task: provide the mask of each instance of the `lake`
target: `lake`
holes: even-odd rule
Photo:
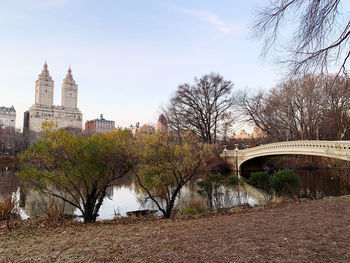
[[[116,185],[112,186],[108,190],[107,196],[104,200],[99,212],[98,220],[105,219],[112,219],[118,216],[125,216],[127,212],[142,209],[158,209],[152,201],[142,202],[144,198],[143,194],[137,188],[134,180],[130,175],[119,180]],[[306,198],[321,198],[329,196],[338,196],[350,193],[350,184],[341,179],[342,170],[337,171],[326,169],[312,169],[296,169],[302,185],[300,196]],[[30,189],[25,190],[22,185],[20,180],[14,175],[15,169],[0,169],[0,194],[4,194],[10,192],[14,194],[20,206],[20,213],[23,218],[42,216],[49,202],[47,198],[37,193]],[[182,189],[176,206],[184,208],[192,200],[200,200],[205,201],[202,197],[197,194],[196,184],[192,182]],[[254,198],[247,192],[244,201],[252,205],[260,204],[258,200]],[[79,215],[78,210],[69,205],[64,205],[64,213]],[[235,192],[230,192],[231,196],[235,196]],[[233,200],[233,205],[238,202]]]

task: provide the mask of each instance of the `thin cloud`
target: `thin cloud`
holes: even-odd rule
[[[182,8],[175,7],[173,8],[182,13],[187,14],[206,22],[211,25],[214,29],[226,35],[229,35],[237,33],[246,32],[247,30],[247,26],[243,24],[239,23],[229,23],[225,22],[216,15],[207,11],[199,10],[184,9]]]

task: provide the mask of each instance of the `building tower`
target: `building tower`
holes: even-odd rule
[[[71,68],[69,67],[67,74],[64,80],[63,81],[62,88],[61,105],[62,107],[73,108],[77,108],[78,87],[75,82],[71,73]]]
[[[53,105],[54,97],[54,82],[49,74],[46,62],[45,63],[41,74],[39,74],[39,78],[36,82],[35,89],[35,103],[30,107],[29,111],[24,114],[24,130],[26,131],[41,132],[44,123],[51,122],[55,125],[55,128],[65,128],[81,130],[82,128],[82,113],[77,107],[77,87],[71,73],[71,69],[69,67],[68,73],[63,82],[62,89],[62,106]]]
[[[49,106],[53,106],[54,100],[54,82],[51,77],[48,70],[48,67],[45,60],[45,63],[42,72],[38,75],[38,80],[36,80],[35,91],[35,104],[37,104]]]

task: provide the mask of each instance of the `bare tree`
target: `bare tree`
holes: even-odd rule
[[[165,106],[162,106],[161,109],[163,116],[165,116],[168,127],[168,132],[176,136],[179,140],[186,130],[186,126],[181,116],[182,116],[179,103],[175,100],[171,99],[169,103]]]
[[[239,100],[239,105],[241,110],[245,117],[245,121],[253,122],[259,128],[265,132],[272,141],[294,140],[313,139],[317,139],[319,126],[324,125],[322,121],[326,105],[326,101],[324,96],[322,83],[320,78],[310,75],[292,79],[281,83],[276,87],[265,93],[261,92],[251,95],[243,93]]]
[[[14,155],[19,152],[25,149],[26,147],[25,141],[24,138],[23,133],[19,132],[13,128],[11,127],[0,127],[0,153],[4,153]]]
[[[203,142],[210,143],[216,143],[217,136],[225,130],[229,125],[233,123],[234,118],[232,108],[234,103],[232,91],[233,85],[231,81],[224,80],[222,76],[218,74],[211,73],[200,78],[195,78],[195,83],[192,85],[186,83],[179,86],[175,94],[171,99],[169,104],[163,109],[163,113],[167,120],[169,130],[176,134],[180,137],[183,132],[187,130],[194,131]]]
[[[268,120],[267,116],[269,112],[265,110],[265,102],[266,92],[260,91],[255,94],[249,93],[245,91],[240,94],[237,101],[238,107],[242,113],[240,121],[245,122],[252,123],[265,133],[267,134],[268,138],[272,138],[276,137],[272,129],[272,126]]]
[[[282,35],[280,31],[288,31],[292,28],[291,24],[296,25],[293,34],[286,33],[291,36],[286,42],[289,43],[287,50],[290,56],[281,61],[288,64],[294,73],[299,71],[312,69],[324,71],[329,63],[339,63],[340,70],[346,71],[346,65],[350,55],[350,30],[349,11],[343,10],[342,2],[346,2],[339,0],[270,0],[265,6],[257,11],[256,18],[253,28],[253,34],[258,38],[264,40],[263,54],[267,54],[276,43],[285,43],[280,41]],[[289,28],[283,27],[286,21],[290,21]]]
[[[350,139],[350,81],[349,77],[343,76],[329,76],[323,83],[323,89],[325,100],[323,122],[325,124],[320,127],[320,134],[327,138],[331,138],[339,140]]]

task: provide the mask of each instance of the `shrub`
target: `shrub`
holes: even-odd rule
[[[250,177],[247,181],[249,184],[269,194],[271,194],[273,191],[271,184],[271,176],[266,172],[254,172],[252,173],[251,173]]]
[[[184,209],[179,210],[178,214],[181,215],[187,216],[191,216],[198,217],[204,215],[205,211],[205,206],[204,208],[203,203],[197,200],[193,200],[195,201],[191,201]]]
[[[233,187],[231,186],[236,186],[240,184],[241,184],[241,180],[236,176],[234,175],[230,175],[232,176],[227,177],[226,184],[226,186]]]
[[[63,219],[64,215],[63,216],[64,207],[64,203],[60,202],[55,202],[55,200],[50,200],[50,202],[43,204],[45,205],[44,212],[46,216],[46,219],[51,222],[60,221]]]
[[[10,219],[12,216],[17,215],[15,199],[11,196],[5,196],[7,197],[0,198],[0,221],[2,221],[6,220],[6,225],[9,230],[10,230],[10,224],[9,226]]]
[[[12,198],[10,197],[8,198],[4,198],[0,199],[0,221],[6,220],[7,216],[10,215],[15,206],[15,203],[14,203]]]
[[[280,170],[274,174],[274,175],[271,179],[271,185],[274,190],[276,195],[279,196],[284,196],[293,197],[299,193],[300,186],[301,186],[299,178],[295,173],[294,171],[289,169],[284,169],[286,170]]]
[[[293,170],[286,169],[284,170],[280,170],[273,175],[270,175],[266,172],[257,172],[251,173],[251,177],[246,181],[251,185],[263,191],[263,193],[267,202],[271,202],[274,192],[278,196],[282,196],[293,197],[299,193],[300,182],[298,177]]]
[[[263,172],[257,172],[251,173],[250,178],[247,180],[248,184],[249,184],[261,190],[264,197],[265,201],[267,204],[271,203],[271,202],[273,198],[273,190],[271,186],[271,175],[270,175],[265,171]]]

